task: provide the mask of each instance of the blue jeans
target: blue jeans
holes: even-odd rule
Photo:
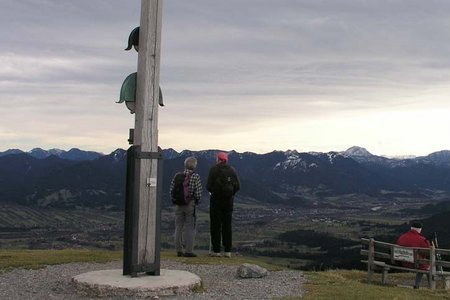
[[[421,281],[423,277],[423,276],[425,273],[418,272],[417,274],[416,272],[416,276],[414,288],[418,289],[420,286]],[[427,279],[429,275],[427,274],[426,273],[427,277]]]

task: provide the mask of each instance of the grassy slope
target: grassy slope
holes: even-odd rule
[[[0,271],[7,271],[16,268],[35,269],[44,267],[47,265],[61,264],[75,262],[93,262],[102,263],[122,259],[122,252],[116,251],[93,250],[83,249],[65,249],[63,250],[0,250]]]
[[[304,287],[306,291],[304,298],[297,299],[314,299],[362,299],[366,300],[375,299],[421,300],[430,299],[450,299],[450,292],[441,289],[433,292],[425,288],[418,290],[414,290],[406,288],[395,287],[394,284],[412,284],[414,277],[413,273],[390,274],[389,281],[392,286],[382,286],[378,284],[366,284],[366,272],[345,270],[333,270],[325,272],[305,272],[308,282]],[[68,249],[64,250],[0,250],[0,271],[6,271],[19,267],[31,269],[41,268],[47,265],[75,262],[96,262],[100,263],[122,259],[122,251],[116,251]],[[173,252],[162,252],[162,259],[176,260],[184,263],[197,264],[218,264],[239,265],[243,263],[254,263],[273,271],[282,269],[254,258],[245,257],[221,258],[212,258],[202,255],[196,258],[177,258]],[[378,273],[373,282],[381,282]]]
[[[307,292],[304,298],[298,298],[307,300],[320,299],[371,300],[387,299],[406,300],[448,299],[450,299],[450,292],[442,289],[432,291],[424,287],[419,290],[395,286],[398,284],[403,284],[411,286],[413,284],[415,275],[412,273],[404,273],[390,274],[388,280],[390,285],[386,286],[379,284],[381,280],[380,276],[376,277],[373,284],[367,284],[367,273],[362,271],[340,270],[333,270],[324,272],[306,272],[308,282],[305,287]],[[425,285],[426,277],[421,284]]]

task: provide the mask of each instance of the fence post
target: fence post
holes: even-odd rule
[[[436,286],[435,276],[436,274],[436,263],[435,248],[433,244],[430,249],[430,260],[429,279],[429,285],[430,289],[435,290]]]
[[[372,237],[369,242],[368,257],[368,283],[370,283],[372,282],[372,278],[374,266],[374,240]]]

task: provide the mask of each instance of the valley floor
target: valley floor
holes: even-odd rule
[[[419,219],[429,217],[431,213],[422,213],[421,206],[437,204],[448,196],[437,194],[432,196],[415,198],[411,196],[399,195],[388,195],[381,197],[371,197],[364,195],[351,194],[319,199],[312,197],[304,200],[304,206],[290,207],[258,202],[251,199],[237,199],[233,216],[233,239],[234,251],[251,256],[263,256],[273,263],[296,269],[311,270],[324,270],[330,268],[341,268],[354,269],[361,268],[358,246],[360,237],[384,236],[388,239],[396,236],[399,225],[405,225],[412,219]],[[91,248],[113,250],[121,250],[123,241],[124,219],[123,212],[84,208],[74,210],[48,209],[25,207],[16,205],[2,204],[0,208],[0,249],[44,249]],[[197,250],[209,250],[209,225],[208,202],[200,205],[197,211]],[[168,250],[173,249],[174,217],[173,207],[169,206],[162,209],[161,224],[161,247]],[[349,252],[342,256],[341,249]]]

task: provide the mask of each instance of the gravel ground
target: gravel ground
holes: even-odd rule
[[[163,299],[270,299],[279,297],[302,296],[303,292],[302,285],[305,281],[303,273],[298,271],[282,271],[270,272],[267,277],[255,279],[241,279],[236,276],[237,266],[211,265],[190,265],[172,261],[161,261],[161,269],[185,270],[196,274],[202,278],[204,285],[204,291],[200,293],[195,293],[174,297],[167,297]],[[37,270],[16,269],[10,272],[0,274],[0,299],[16,300],[35,299],[62,299],[66,300],[81,299],[98,299],[78,295],[71,283],[71,278],[76,275],[95,270],[122,269],[122,262],[113,262],[108,264],[76,263],[52,266]],[[115,297],[110,299],[132,299]]]

